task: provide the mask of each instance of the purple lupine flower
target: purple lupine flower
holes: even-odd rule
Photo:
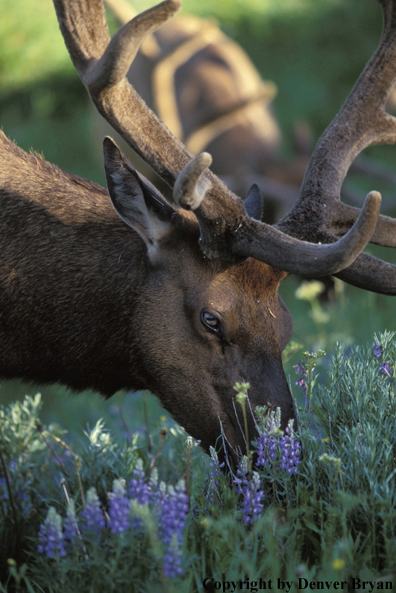
[[[219,479],[222,473],[222,469],[225,465],[225,462],[220,463],[217,452],[214,447],[210,446],[209,448],[211,460],[210,465],[211,469],[209,473],[210,479],[207,491],[206,496],[209,502],[213,504],[214,502],[214,492],[217,492],[217,494],[220,498],[219,488],[220,486]]]
[[[280,408],[276,408],[276,412],[272,411],[266,421],[264,426],[263,423],[260,429],[259,427],[259,436],[257,440],[257,450],[258,458],[255,465],[259,466],[276,459],[276,455],[277,443],[276,436],[280,431],[281,418],[280,413]]]
[[[276,458],[276,454],[277,442],[275,438],[271,434],[267,433],[260,433],[257,442],[257,451],[258,457],[256,463],[257,466],[261,466],[267,463]]]
[[[260,488],[260,478],[257,472],[253,471],[252,474],[250,483],[248,482],[244,489],[244,499],[242,505],[243,519],[246,524],[252,524],[257,517],[261,516],[263,505],[261,502],[264,497],[264,492]]]
[[[379,372],[383,375],[390,376],[392,375],[392,369],[390,365],[387,361],[383,361],[380,366],[379,368]],[[383,346],[380,344],[376,344],[374,343],[372,344],[373,354],[377,359],[383,356]]]
[[[216,478],[222,474],[222,468],[224,467],[225,463],[226,462],[224,462],[220,464],[218,457],[218,455],[214,447],[211,446],[209,447],[211,460],[210,465],[211,468],[212,466],[212,470],[210,471],[210,475],[212,478]]]
[[[380,344],[373,343],[372,346],[373,354],[376,358],[380,358],[383,354],[383,346]]]
[[[225,465],[225,461],[220,464],[218,457],[218,455],[214,447],[211,446],[209,447],[211,460],[210,465],[212,469],[210,472],[210,476],[217,488],[220,484],[216,481],[222,474],[222,469]]]
[[[251,478],[249,482],[248,460],[246,456],[244,456],[239,464],[237,472],[237,477],[234,477],[233,482],[236,485],[236,493],[243,494],[244,498],[242,504],[243,521],[248,524],[255,522],[254,519],[261,515],[263,507],[261,501],[264,496],[264,492],[260,488],[260,480],[258,472],[252,472]]]
[[[148,483],[149,497],[150,503],[154,509],[158,505],[160,497],[158,478],[158,471],[156,467],[154,467],[151,472],[151,474]]]
[[[100,502],[95,488],[91,487],[87,492],[86,499],[86,508],[82,514],[86,521],[85,528],[90,530],[93,532],[97,532],[101,529],[105,527],[105,519],[102,511],[100,507]]]
[[[115,479],[113,482],[113,491],[107,494],[110,501],[109,510],[111,533],[121,533],[130,528],[130,500],[125,495],[125,479]]]
[[[144,482],[146,477],[145,473],[143,469],[143,461],[140,459],[138,459],[135,467],[132,473],[133,476],[129,483],[129,494],[132,500],[133,500],[140,505],[144,505],[150,503],[150,495],[151,493],[148,484]],[[136,529],[142,526],[142,521],[138,518],[134,516],[132,527]]]
[[[162,482],[160,486],[161,495],[158,508],[159,534],[161,539],[167,547],[167,551],[164,557],[163,571],[165,576],[171,578],[184,573],[183,569],[181,565],[182,555],[181,548],[183,541],[183,532],[186,525],[189,507],[185,484],[184,480],[180,480],[175,488],[168,486],[167,492]]]
[[[78,523],[75,510],[75,505],[73,500],[70,500],[67,507],[67,512],[66,510],[67,515],[64,521],[64,539],[70,542],[77,536],[78,532]]]
[[[295,440],[293,428],[293,420],[289,421],[288,426],[284,434],[280,429],[280,410],[278,407],[276,413],[271,413],[264,427],[259,428],[259,436],[257,440],[257,458],[256,465],[261,466],[272,461],[275,461],[280,453],[280,460],[279,467],[287,471],[288,474],[294,473],[298,473],[297,465],[301,462],[299,458],[301,453],[301,443]]]
[[[379,372],[384,375],[389,376],[392,374],[392,370],[388,362],[384,361],[379,368]]]
[[[292,473],[298,473],[298,465],[302,462],[299,458],[301,451],[301,443],[294,438],[293,425],[293,420],[290,420],[284,435],[281,438],[279,442],[279,446],[281,450],[282,457],[280,463],[280,468],[286,470],[289,475]]]
[[[248,475],[248,461],[246,455],[239,461],[237,472],[237,476],[233,476],[233,484],[235,485],[237,494],[241,494],[244,493],[245,489],[249,484]]]
[[[50,507],[45,521],[41,524],[38,539],[39,539],[38,552],[45,553],[48,558],[57,558],[66,556],[66,553],[64,545],[62,527],[62,518],[56,511],[54,507]]]
[[[173,578],[177,575],[182,575],[184,572],[182,566],[182,552],[178,542],[177,536],[173,534],[171,541],[163,558],[163,570],[164,576],[169,578]]]
[[[135,467],[132,473],[132,478],[129,483],[129,494],[132,499],[137,501],[140,504],[148,504],[150,500],[150,492],[148,484],[144,482],[146,477],[145,473],[143,469],[143,461],[140,459],[138,459]]]
[[[307,378],[307,376],[306,363],[302,361],[298,361],[300,362],[292,367],[296,369],[294,373],[299,374],[302,376],[295,382],[295,386],[296,385],[303,389],[302,390],[302,395],[306,396],[306,391],[307,387],[305,379]]]

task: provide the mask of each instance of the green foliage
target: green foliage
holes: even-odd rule
[[[69,550],[66,558],[50,560],[44,555],[37,553],[39,527],[43,523],[49,509],[65,518],[68,505],[66,492],[75,505],[77,516],[82,517],[84,493],[94,486],[104,508],[108,510],[108,495],[115,479],[130,478],[139,458],[145,460],[148,468],[157,461],[156,454],[140,449],[140,435],[136,434],[123,446],[118,445],[100,421],[85,434],[85,439],[79,444],[70,446],[66,441],[64,431],[54,424],[45,429],[38,418],[42,399],[39,394],[33,398],[27,396],[24,401],[0,408],[0,449],[6,470],[0,464],[0,583],[7,587],[19,586],[36,591],[44,590],[58,593],[73,591],[98,591],[107,583],[106,590],[129,591],[131,581],[141,590],[168,591],[167,580],[163,578],[161,568],[165,550],[158,540],[157,525],[153,526],[153,518],[142,510],[137,509],[145,526],[119,535],[110,534],[109,530],[104,530],[99,540],[92,534],[84,538],[84,545],[76,545]],[[171,427],[169,438],[172,442],[172,451],[178,457],[175,465],[173,453],[161,465],[161,478],[172,481],[172,476],[180,476],[185,472],[187,455],[186,434],[180,427]],[[167,436],[165,430],[153,444],[158,452]],[[194,447],[188,453],[195,466],[198,450]]]
[[[45,0],[29,2],[25,0],[3,0],[0,4],[0,82],[2,88],[15,89],[27,84],[36,83],[56,73],[63,72],[71,73],[73,68],[62,40],[59,34],[55,12],[51,0]]]
[[[37,552],[39,527],[51,506],[65,518],[67,502],[60,484],[63,479],[80,519],[83,508],[82,493],[95,486],[104,510],[109,513],[107,494],[116,478],[129,480],[139,458],[147,470],[159,459],[156,455],[140,448],[138,436],[120,447],[100,422],[88,433],[80,446],[69,447],[66,435],[55,424],[45,429],[38,420],[40,397],[28,398],[0,410],[0,444],[9,482],[10,496],[2,466],[0,485],[0,571],[3,590],[36,591],[143,591],[204,590],[202,583],[208,577],[210,583],[242,580],[248,576],[252,583],[259,578],[293,581],[297,588],[298,579],[344,581],[354,578],[379,583],[394,579],[396,572],[396,435],[394,429],[396,410],[396,334],[388,332],[374,339],[381,346],[375,357],[371,347],[355,347],[348,356],[338,345],[328,370],[328,382],[322,383],[315,374],[316,355],[307,354],[304,365],[306,386],[312,409],[300,408],[298,438],[303,446],[303,458],[298,473],[289,473],[281,469],[279,456],[259,469],[260,487],[264,493],[262,513],[248,527],[243,520],[243,500],[230,481],[230,476],[217,471],[213,455],[210,468],[193,444],[179,428],[172,428],[172,454],[162,462],[161,470],[174,483],[186,473],[186,459],[190,457],[190,518],[185,537],[183,560],[184,574],[173,579],[164,578],[161,567],[165,551],[158,538],[157,517],[144,507],[134,506],[141,523],[136,529],[113,535],[107,527],[99,537],[87,537],[69,550],[65,558],[51,559]],[[248,385],[237,386],[237,391],[243,394],[240,405],[245,405]],[[260,414],[261,425],[265,427],[266,411]],[[274,439],[282,438],[281,431],[272,432]],[[383,372],[385,362],[391,373]]]
[[[318,287],[324,285],[316,280],[311,282],[301,284],[299,279],[295,277],[290,277],[280,285],[280,293],[292,315],[294,328],[293,335],[293,341],[287,346],[283,355],[283,361],[286,374],[294,384],[293,378],[295,373],[294,366],[301,356],[302,352],[308,350],[316,352],[323,350],[328,353],[334,352],[337,343],[343,343],[348,349],[354,345],[368,342],[376,331],[382,332],[393,328],[394,308],[394,298],[361,290],[335,279],[334,297],[329,300],[325,299],[322,291],[318,295]],[[330,382],[327,373],[329,365],[329,356],[317,360],[319,370],[322,374],[322,381]],[[396,254],[382,252],[374,255],[392,261],[391,256]]]
[[[396,501],[395,497],[396,439],[393,420],[396,412],[395,383],[394,366],[391,378],[382,373],[380,363],[373,355],[371,348],[353,348],[349,356],[345,356],[342,347],[338,345],[328,372],[329,387],[319,383],[314,391],[312,407],[314,418],[313,429],[304,438],[304,463],[298,478],[296,492],[296,504],[299,508],[296,526],[299,530],[304,528],[304,507],[316,519],[312,524],[312,539],[316,531],[321,537],[317,542],[317,551],[312,550],[309,555],[311,562],[323,556],[323,550],[330,547],[344,559],[346,575],[358,574],[363,563],[373,572],[383,569],[394,570],[394,561],[396,549]],[[386,333],[374,342],[384,345],[383,357],[394,365],[395,348],[394,333]],[[305,418],[303,425],[306,429],[309,418]]]

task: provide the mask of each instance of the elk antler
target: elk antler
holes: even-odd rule
[[[73,62],[98,110],[129,144],[169,185],[173,186],[182,170],[193,158],[186,149],[157,118],[128,83],[125,76],[143,40],[180,9],[179,0],[166,0],[157,6],[140,14],[120,29],[110,41],[101,0],[54,0],[60,27]],[[307,233],[291,231],[286,219],[276,228],[250,219],[247,215],[242,201],[226,188],[199,160],[188,167],[188,171],[197,166],[199,171],[195,176],[201,188],[191,202],[184,189],[192,185],[182,176],[177,185],[184,190],[175,197],[184,207],[194,207],[201,229],[200,245],[207,257],[220,257],[231,260],[253,257],[288,272],[316,276],[339,272],[352,263],[370,239],[378,217],[380,197],[375,191],[369,195],[359,217],[344,237],[331,246],[305,242]],[[336,240],[335,235],[325,235],[327,244]],[[318,234],[308,235],[309,240],[317,240]],[[307,221],[302,217],[302,229]]]
[[[379,212],[381,197],[378,192],[372,192],[368,195],[358,220],[345,236],[334,245],[317,245],[303,241],[297,241],[274,227],[249,218],[246,215],[237,228],[233,227],[232,215],[225,210],[221,219],[211,216],[210,206],[212,202],[203,191],[195,192],[193,199],[190,192],[183,192],[181,188],[190,186],[192,178],[202,185],[202,174],[207,162],[207,153],[203,153],[193,159],[180,174],[174,189],[175,201],[187,209],[193,209],[199,221],[201,234],[200,241],[201,247],[207,256],[213,258],[228,252],[240,257],[252,257],[283,270],[299,274],[317,276],[333,273],[348,266],[360,253],[373,233]],[[221,223],[228,222],[228,230],[219,229]]]

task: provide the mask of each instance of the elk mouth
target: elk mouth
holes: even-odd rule
[[[220,435],[217,441],[217,445],[216,450],[220,461],[228,471],[235,472],[242,458],[249,453],[252,460],[252,468],[258,458],[251,443],[259,436],[258,426],[254,415],[254,411],[247,400],[246,410],[247,424],[247,436],[242,410],[238,411],[240,404],[233,400],[234,409],[234,413],[231,417],[228,413],[221,418],[219,414]]]
[[[251,468],[255,468],[258,457],[253,443],[262,432],[262,421],[256,416],[256,408],[264,409],[264,420],[280,409],[280,430],[285,431],[290,421],[293,420],[294,429],[297,430],[297,423],[295,405],[284,375],[284,381],[280,380],[281,386],[286,389],[279,389],[274,393],[270,393],[266,390],[262,389],[259,394],[252,389],[246,392],[246,398],[243,404],[239,402],[237,397],[232,397],[232,410],[228,409],[218,416],[221,434],[217,442],[216,450],[221,461],[225,463],[225,467],[232,472],[235,471],[242,458],[248,454],[251,460]]]

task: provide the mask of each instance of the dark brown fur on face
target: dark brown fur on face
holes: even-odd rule
[[[27,155],[0,134],[0,200],[1,204],[0,263],[0,374],[4,377],[19,377],[41,383],[60,382],[77,391],[90,388],[108,397],[120,389],[150,389],[178,422],[208,450],[220,434],[220,422],[232,447],[245,448],[235,412],[233,386],[236,381],[247,381],[252,385],[249,394],[252,406],[269,404],[282,407],[284,425],[293,415],[292,401],[281,364],[281,353],[292,333],[291,317],[276,292],[283,273],[253,259],[236,264],[207,260],[198,246],[199,228],[194,216],[175,209],[138,175],[109,142],[106,161],[111,200],[103,188],[67,174],[34,155]],[[221,319],[221,332],[217,335],[203,325],[201,311],[207,311]],[[254,426],[251,418],[248,426],[253,435]]]

